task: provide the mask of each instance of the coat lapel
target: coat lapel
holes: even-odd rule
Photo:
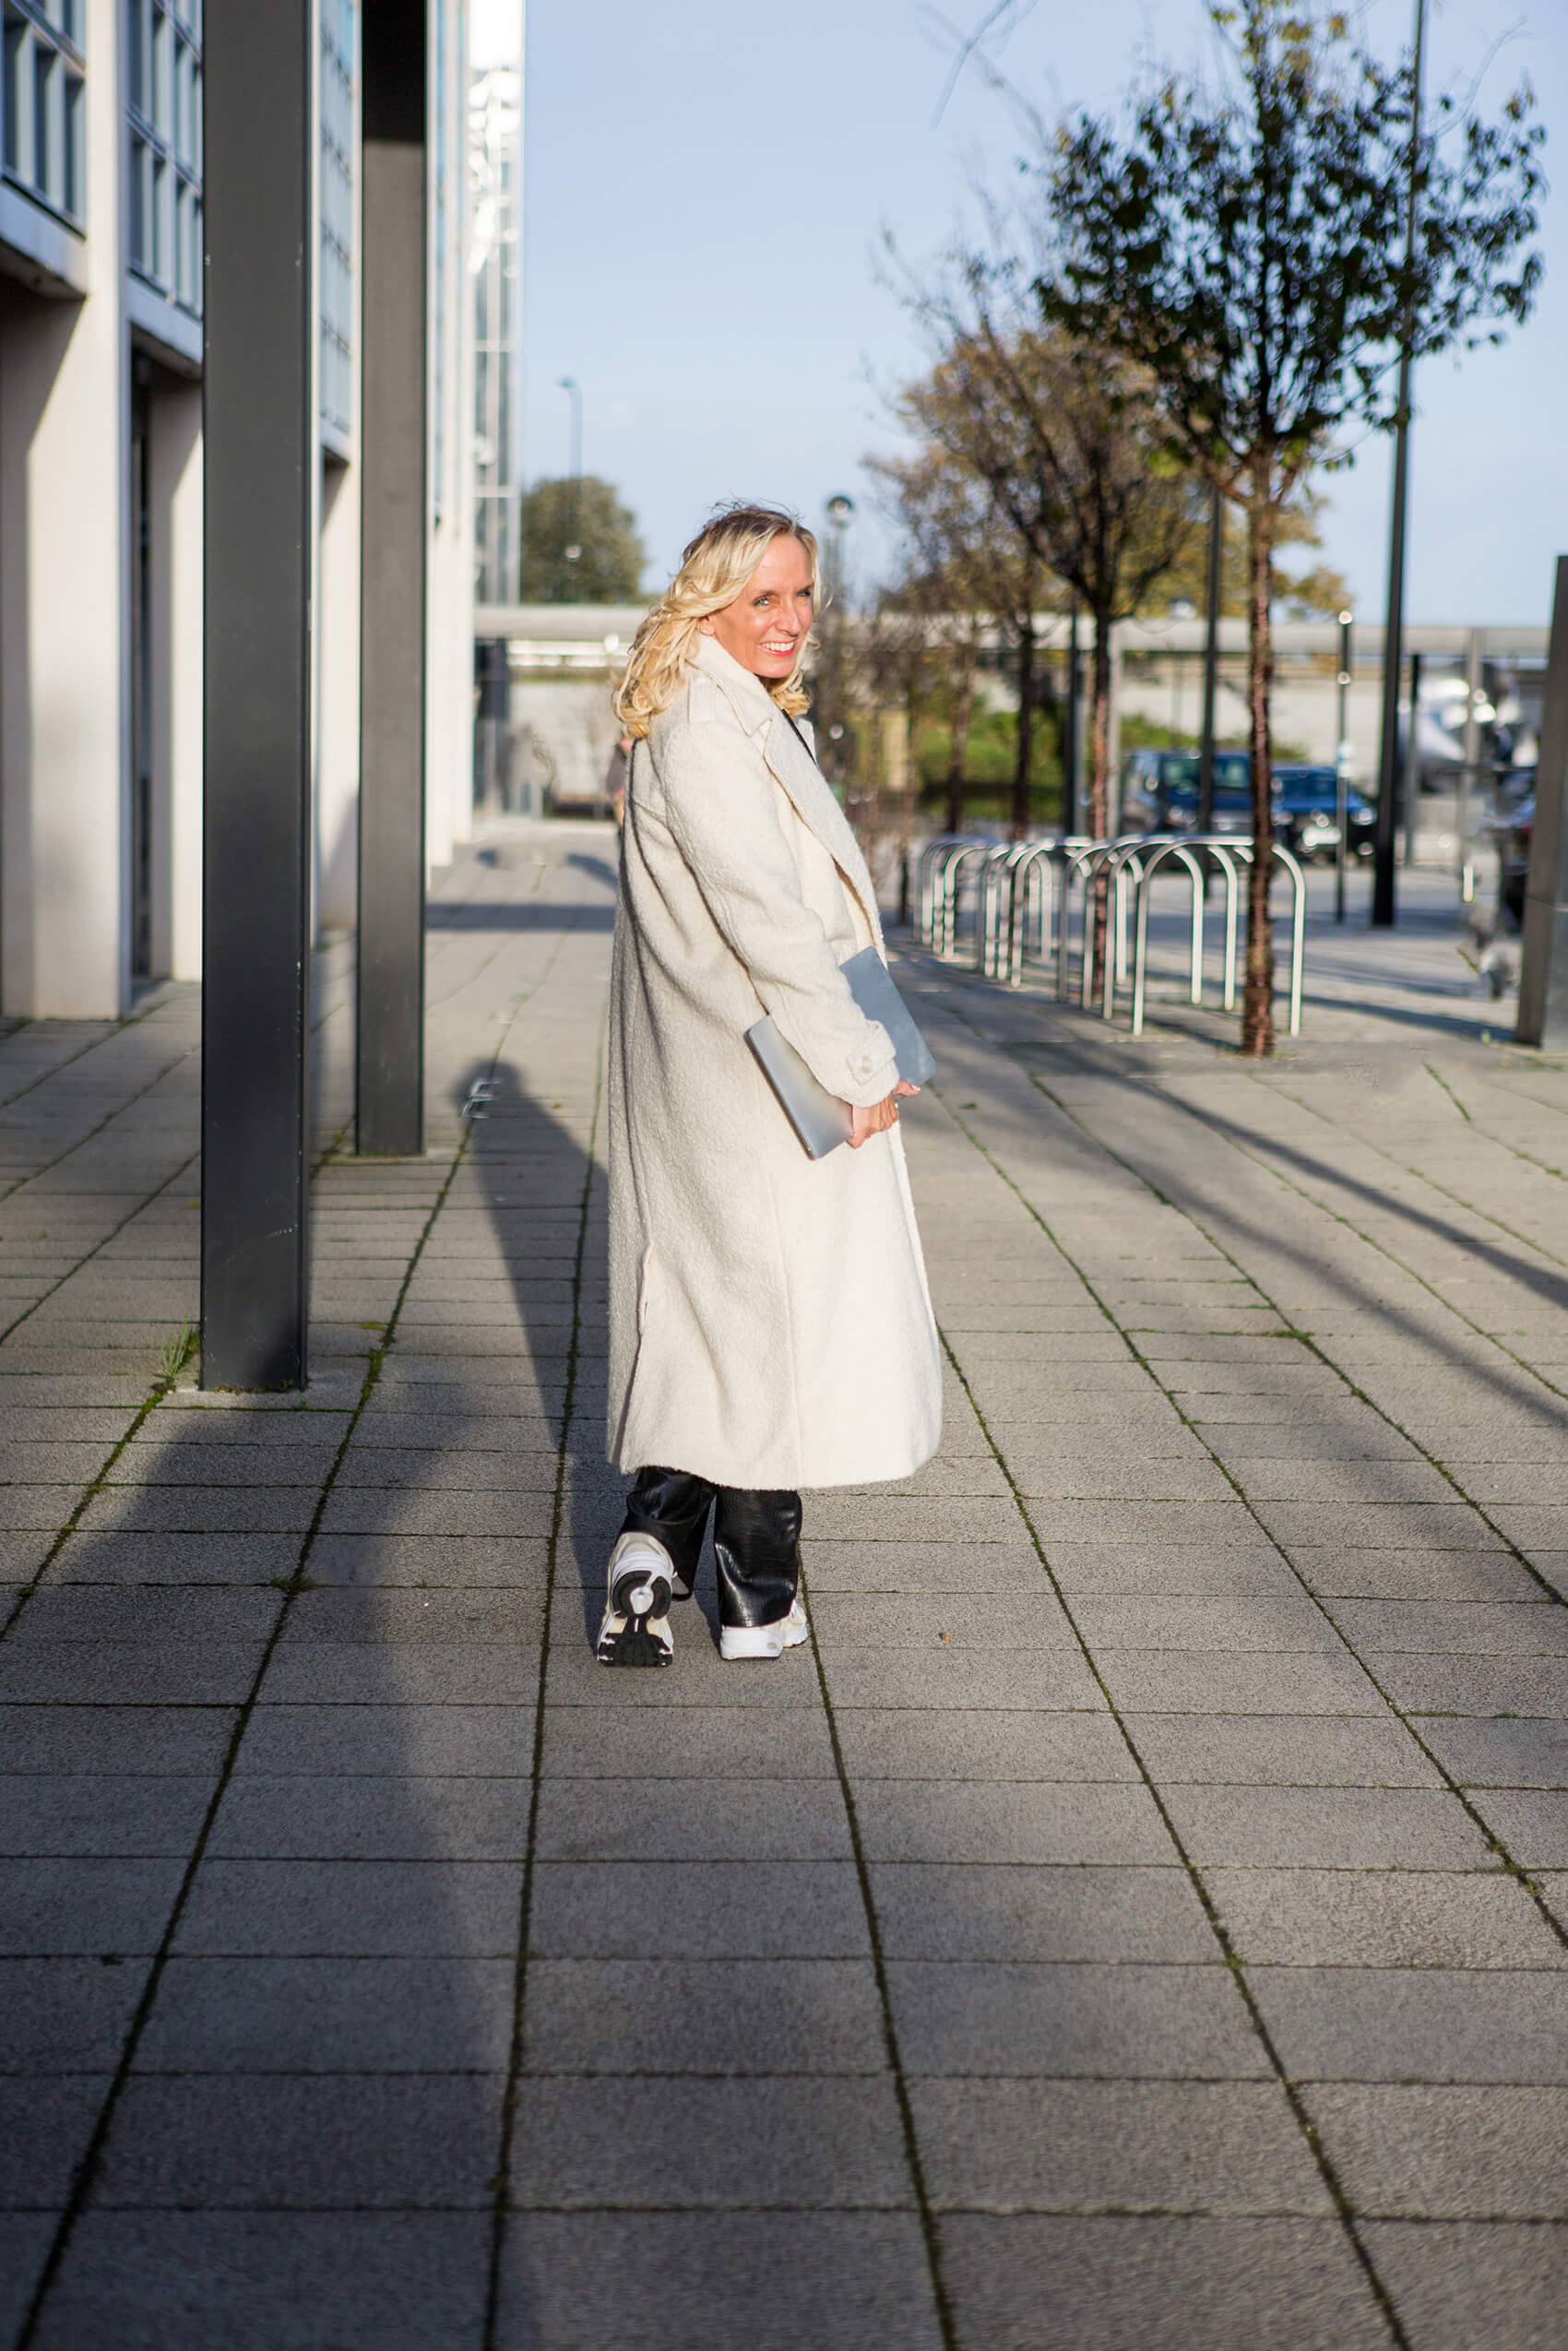
[[[726,694],[748,735],[759,741],[765,761],[802,822],[831,856],[861,906],[873,939],[880,937],[880,921],[874,888],[865,860],[845,814],[812,754],[758,678],[740,666],[713,638],[697,635],[696,663]]]

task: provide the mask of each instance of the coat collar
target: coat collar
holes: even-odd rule
[[[694,664],[725,694],[748,736],[757,741],[765,760],[802,821],[831,856],[860,903],[874,939],[880,937],[880,921],[873,885],[861,848],[838,802],[811,752],[767,691],[760,678],[742,667],[716,640],[698,632],[695,639]]]

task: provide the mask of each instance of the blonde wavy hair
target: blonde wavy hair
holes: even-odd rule
[[[639,626],[612,706],[625,733],[635,739],[646,738],[656,717],[675,700],[685,682],[701,621],[738,599],[776,537],[790,534],[801,543],[811,562],[814,600],[821,593],[817,540],[790,512],[765,505],[739,505],[719,512],[685,547],[680,566],[667,591]],[[812,639],[808,632],[789,678],[765,683],[774,701],[790,716],[802,715],[810,705],[802,682],[803,662]]]

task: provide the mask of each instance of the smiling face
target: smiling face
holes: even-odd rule
[[[713,637],[743,668],[769,683],[787,679],[794,669],[814,616],[813,562],[804,545],[790,533],[781,531],[774,538],[739,598],[701,622],[702,632]]]

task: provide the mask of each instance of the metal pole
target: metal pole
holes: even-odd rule
[[[1560,1049],[1568,1042],[1568,556],[1558,557],[1541,726],[1530,857],[1526,889],[1516,1039],[1519,1043]]]
[[[1408,869],[1416,862],[1416,833],[1420,785],[1418,734],[1422,655],[1413,651],[1409,657],[1409,706],[1402,766],[1402,808],[1404,826],[1403,863]]]
[[[1195,830],[1202,836],[1214,829],[1214,769],[1223,541],[1223,499],[1218,487],[1211,492],[1206,611],[1206,632],[1199,774]]]
[[[1392,927],[1396,921],[1396,803],[1398,776],[1398,690],[1402,648],[1413,320],[1408,291],[1399,362],[1384,671],[1384,699],[1372,921],[1376,927]],[[1425,0],[1416,0],[1407,220],[1406,270],[1414,274],[1417,232],[1417,184],[1420,147],[1421,88]]]
[[[1336,822],[1335,920],[1342,924],[1346,918],[1346,875],[1348,847],[1348,780],[1350,748],[1348,732],[1348,696],[1352,679],[1352,612],[1344,610],[1337,615],[1340,633],[1336,704]]]
[[[315,465],[315,232],[312,196],[315,33],[312,0],[269,0],[267,7],[215,6],[206,23],[204,484],[204,929],[201,1285],[203,1385],[220,1388],[295,1388],[306,1381],[312,514]]]
[[[1474,871],[1469,850],[1471,793],[1475,789],[1479,765],[1479,707],[1483,691],[1479,632],[1473,627],[1467,634],[1466,676],[1467,696],[1462,766],[1458,785],[1455,813],[1456,852],[1462,904],[1469,905],[1474,898]]]
[[[559,386],[567,392],[571,405],[570,485],[566,542],[564,549],[564,564],[574,567],[581,563],[580,529],[583,451],[583,397],[577,380],[569,376],[558,379]],[[563,601],[576,601],[576,593],[564,593],[569,582],[574,591],[578,574],[574,568],[562,574]]]
[[[362,31],[362,656],[356,1063],[356,1150],[363,1155],[417,1156],[423,1150],[426,573],[426,0],[385,0],[364,15]]]

